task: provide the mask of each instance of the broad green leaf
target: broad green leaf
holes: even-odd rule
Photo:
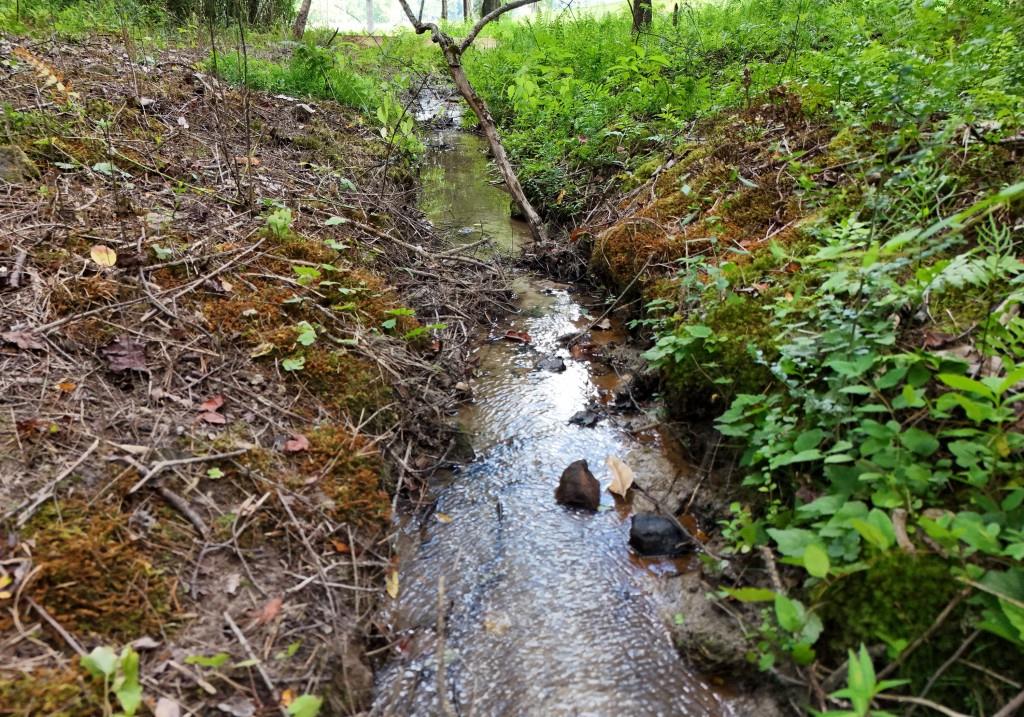
[[[777,621],[782,628],[788,632],[795,633],[802,628],[804,620],[804,610],[802,605],[798,601],[791,599],[780,593],[775,595],[774,605]]]
[[[939,373],[938,379],[948,386],[958,390],[966,391],[990,398],[995,399],[995,394],[991,389],[979,381],[961,375],[945,373]]]
[[[801,558],[807,545],[818,542],[817,534],[808,530],[796,528],[786,529],[776,529],[770,528],[766,531],[776,543],[780,551],[783,555]]]
[[[217,668],[229,661],[231,656],[225,652],[221,652],[210,656],[192,655],[185,658],[186,664],[197,665],[202,667]]]
[[[95,648],[87,655],[81,658],[81,664],[89,673],[95,677],[105,676],[109,678],[114,674],[117,664],[117,655],[112,648],[105,646],[100,646]]]
[[[322,698],[312,695],[305,694],[298,697],[288,706],[287,711],[291,717],[315,717],[319,714],[322,703]]]
[[[916,427],[912,427],[900,434],[900,441],[906,448],[918,455],[926,457],[931,455],[937,451],[939,447],[939,442],[933,435]]]
[[[724,588],[723,591],[731,597],[743,603],[762,602],[774,601],[776,595],[774,591],[763,588],[746,587],[742,588]]]
[[[827,553],[823,547],[817,543],[812,543],[805,548],[803,559],[804,566],[808,573],[815,577],[823,578],[828,575],[830,567],[830,561]]]

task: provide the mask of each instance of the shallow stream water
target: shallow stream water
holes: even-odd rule
[[[631,507],[605,491],[597,514],[566,509],[553,500],[559,476],[568,463],[584,457],[604,488],[610,480],[605,458],[617,455],[633,467],[641,484],[678,480],[689,469],[666,456],[657,433],[631,430],[631,420],[608,413],[592,428],[568,422],[578,411],[610,402],[619,378],[594,355],[626,339],[619,325],[591,334],[592,351],[575,357],[558,342],[561,336],[588,326],[593,319],[586,295],[536,277],[523,276],[518,285],[520,311],[485,337],[470,401],[459,417],[477,459],[437,487],[435,511],[408,524],[400,551],[399,592],[390,620],[402,639],[397,655],[379,679],[374,713],[381,715],[736,715],[730,701],[686,665],[669,635],[659,583],[680,568],[676,562],[638,561],[628,547]],[[450,128],[436,133],[426,161],[422,206],[439,229],[450,232],[456,241],[477,241],[483,231],[502,250],[512,250],[528,241],[525,227],[508,219],[508,194],[488,183],[483,139]],[[563,359],[565,371],[546,370],[536,364],[555,355]],[[527,332],[529,344],[502,339],[507,331]]]

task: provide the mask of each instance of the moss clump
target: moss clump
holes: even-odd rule
[[[335,351],[314,347],[306,351],[304,369],[296,376],[306,388],[324,403],[351,416],[356,420],[364,420],[388,404],[391,399],[391,392],[376,367],[345,351]],[[390,414],[384,411],[367,425],[374,428],[382,427],[390,421]]]
[[[103,703],[100,687],[85,675],[78,667],[78,661],[76,657],[71,666],[63,669],[40,669],[10,677],[0,676],[0,715],[15,717],[35,717],[40,714],[49,717],[93,717],[102,713]]]
[[[368,437],[341,426],[330,425],[319,428],[309,435],[310,447],[301,470],[304,482],[316,477],[315,485],[332,503],[331,514],[337,519],[361,528],[385,528],[390,519],[390,498],[383,486],[383,461]]]
[[[77,501],[65,501],[40,513],[28,526],[26,536],[34,542],[33,558],[39,571],[29,587],[29,593],[64,627],[81,636],[94,637],[104,641],[126,642],[143,634],[158,634],[165,631],[174,614],[171,607],[172,579],[152,565],[126,530],[127,518],[118,512]]]
[[[692,321],[708,326],[712,331],[712,337],[701,344],[692,344],[688,362],[667,367],[664,377],[666,402],[670,412],[676,417],[706,417],[719,414],[728,406],[732,397],[739,393],[758,393],[771,383],[772,375],[765,365],[775,354],[774,333],[760,298],[732,293],[726,300],[710,306],[702,321]]]

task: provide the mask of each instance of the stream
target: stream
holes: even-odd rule
[[[592,296],[539,277],[523,275],[516,282],[520,309],[481,341],[479,368],[471,384],[474,399],[465,405],[458,419],[477,459],[435,485],[436,506],[429,514],[407,519],[399,549],[399,594],[387,615],[401,642],[377,683],[374,715],[738,715],[732,699],[685,664],[666,627],[673,610],[663,587],[687,569],[685,561],[637,559],[628,546],[631,506],[603,490],[599,512],[587,513],[557,505],[553,496],[562,470],[574,460],[585,458],[604,489],[610,480],[606,457],[619,456],[635,470],[639,485],[692,485],[693,469],[670,456],[647,416],[598,410],[601,419],[591,428],[569,422],[579,411],[612,403],[622,381],[599,356],[627,342],[623,327],[615,320],[607,330],[592,330],[589,351],[572,354],[558,338],[587,327],[603,309]],[[437,228],[457,241],[479,241],[482,231],[500,251],[513,252],[530,241],[525,225],[509,219],[509,195],[489,183],[484,139],[453,127],[436,131],[430,139],[423,175],[422,207]],[[508,331],[528,333],[529,344],[503,339]]]

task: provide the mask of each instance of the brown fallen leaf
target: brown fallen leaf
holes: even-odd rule
[[[606,462],[612,477],[611,483],[607,489],[614,494],[624,497],[634,482],[635,476],[631,468],[623,461],[615,456],[608,456]]]
[[[54,385],[60,391],[64,393],[71,393],[78,387],[75,383],[69,380],[65,379]]]
[[[526,331],[509,330],[504,335],[504,339],[526,344],[531,342],[531,337]]]
[[[0,334],[0,338],[4,341],[16,345],[19,349],[26,350],[41,350],[45,349],[45,345],[40,342],[30,331],[9,331]]]
[[[203,421],[209,424],[216,425],[223,425],[227,423],[226,417],[222,414],[212,411],[207,411],[198,415],[199,420]]]
[[[300,433],[301,434],[293,434],[290,439],[285,442],[284,447],[284,451],[293,453],[305,451],[309,449],[310,443],[308,439],[305,435]]]
[[[283,605],[283,597],[276,597],[269,600],[255,616],[254,620],[257,625],[267,624],[276,618],[280,612]]]
[[[122,372],[127,370],[146,371],[145,344],[139,342],[128,336],[124,335],[115,339],[100,350],[107,359],[109,370],[116,372]]]
[[[452,522],[453,518],[449,515],[441,512],[436,512],[435,517],[439,522],[447,524]]]
[[[397,599],[399,592],[399,577],[397,569],[392,569],[388,574],[386,578],[386,591],[389,596],[394,599]]]
[[[330,541],[335,551],[341,554],[347,554],[351,553],[351,547],[346,543],[339,540],[333,539]]]
[[[224,405],[224,397],[218,394],[207,399],[197,407],[197,410],[204,412],[211,412],[216,411]]]

